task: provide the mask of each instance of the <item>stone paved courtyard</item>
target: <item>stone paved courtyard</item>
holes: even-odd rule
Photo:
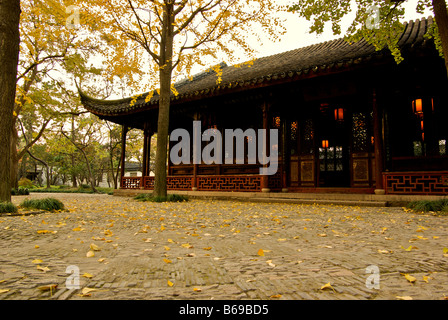
[[[255,203],[230,201],[194,200],[184,203],[162,203],[138,202],[130,198],[83,194],[31,194],[29,198],[55,197],[63,201],[69,211],[21,216],[0,216],[0,299],[165,299],[265,300],[376,299],[424,299],[439,300],[448,297],[448,255],[446,251],[448,244],[447,217],[418,214],[395,207],[391,208]],[[75,266],[79,271],[79,289],[67,289],[67,266]],[[12,200],[18,205],[25,197],[16,195]],[[376,267],[380,274],[371,273]]]

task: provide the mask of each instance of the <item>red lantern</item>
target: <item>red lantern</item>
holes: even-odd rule
[[[334,110],[335,120],[338,121],[343,121],[344,117],[344,109],[342,108],[337,108]]]
[[[423,114],[422,101],[422,99],[417,99],[412,101],[412,106],[413,112],[417,115]]]

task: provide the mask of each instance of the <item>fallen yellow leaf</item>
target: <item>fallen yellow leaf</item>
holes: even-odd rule
[[[207,250],[208,251],[212,249],[212,247],[206,247],[204,248],[203,249],[203,250]]]
[[[399,300],[413,300],[413,298],[409,296],[397,296],[395,297]]]
[[[407,247],[409,248],[405,248],[402,246],[400,247],[406,251],[411,251],[413,249],[418,249],[418,247],[412,246]]]
[[[35,249],[39,248],[39,245],[35,245]]]
[[[101,250],[99,246],[98,246],[93,243],[90,244],[90,249],[94,251],[99,251]]]
[[[87,288],[83,288],[81,292],[81,295],[79,296],[91,296],[91,292],[98,291],[98,289],[91,288],[85,287]]]
[[[73,228],[72,231],[80,231],[83,229],[80,227],[75,227],[77,228]]]
[[[37,233],[39,234],[41,234],[54,233],[52,234],[57,233],[57,231],[43,230],[38,230]]]
[[[404,274],[405,278],[411,283],[414,283],[417,279],[414,277],[408,274]]]
[[[270,296],[271,299],[277,299],[282,297],[282,295],[281,294],[278,294]]]
[[[320,288],[321,290],[330,289],[334,291],[335,292],[336,292],[334,288],[331,286],[330,282],[324,285]]]
[[[91,258],[89,257],[94,257],[95,255],[94,251],[91,250],[87,252],[86,257]]]
[[[198,292],[202,292],[202,289],[200,288],[193,288],[193,291]]]
[[[51,291],[56,289],[58,285],[59,284],[49,284],[51,285],[47,285],[38,287],[39,290],[44,291]]]
[[[39,270],[45,272],[49,271],[51,270],[47,267],[42,267],[38,265],[37,268]]]
[[[423,276],[423,281],[427,283],[429,282],[429,278],[431,277],[428,276]]]
[[[31,262],[37,264],[39,263],[41,263],[44,262],[40,259],[35,259]]]
[[[164,257],[163,261],[168,264],[168,263],[172,263],[172,261],[168,259],[165,259]]]
[[[257,253],[259,256],[264,256],[264,252],[263,249],[259,249]]]
[[[164,249],[167,251],[171,250],[170,249],[170,247],[166,246],[164,246]]]
[[[0,294],[5,293],[10,291],[10,289],[0,289]]]
[[[93,278],[93,275],[89,273],[85,273],[81,276],[91,279],[89,278]]]
[[[172,287],[174,285],[173,282],[172,282],[168,280],[167,283],[169,287]]]

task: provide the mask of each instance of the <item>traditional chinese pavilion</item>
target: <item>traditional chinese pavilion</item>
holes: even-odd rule
[[[238,67],[222,65],[222,82],[218,84],[216,72],[205,72],[175,84],[178,95],[171,98],[170,131],[181,127],[191,132],[193,120],[201,120],[202,129],[213,128],[221,130],[236,128],[246,129],[279,128],[278,169],[276,175],[264,176],[258,175],[260,164],[186,164],[168,164],[168,190],[222,191],[325,192],[408,194],[448,194],[448,155],[447,151],[448,131],[448,79],[443,59],[439,55],[432,40],[423,37],[433,22],[431,18],[408,22],[399,42],[404,60],[398,66],[388,50],[377,51],[364,40],[351,44],[341,39],[326,42],[258,59],[252,64]],[[153,189],[153,177],[149,176],[149,159],[150,137],[157,131],[158,99],[157,93],[146,103],[144,93],[131,105],[131,98],[111,101],[93,99],[80,92],[82,102],[86,109],[101,118],[122,125],[124,134],[129,127],[144,130],[143,171],[142,177],[121,177],[121,189]],[[125,155],[126,133],[122,142]]]

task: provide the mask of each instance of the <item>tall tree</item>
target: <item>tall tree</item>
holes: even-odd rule
[[[16,85],[20,39],[19,29],[20,13],[20,0],[1,0],[0,3],[0,100],[0,201],[11,201],[10,159],[11,149],[11,138],[10,134],[13,124],[13,113]]]
[[[18,163],[32,145],[38,141],[48,127],[49,120],[55,121],[67,115],[61,114],[67,106],[66,97],[76,95],[69,90],[71,83],[66,79],[73,75],[86,77],[92,72],[98,73],[98,69],[86,67],[89,56],[95,53],[96,46],[91,44],[82,34],[80,25],[75,28],[70,20],[69,9],[64,0],[21,0],[22,15],[20,25],[21,38],[16,91],[16,96],[13,113],[13,125],[11,129],[11,182],[13,187],[17,187],[18,171]],[[28,140],[19,134],[23,132],[17,122],[21,117],[24,125],[29,118],[32,125],[25,127]]]
[[[95,21],[95,28],[104,32],[103,37],[110,45],[108,64],[113,73],[118,75],[122,69],[133,70],[135,74],[141,76],[144,70],[152,86],[151,90],[157,89],[159,100],[154,194],[163,197],[167,195],[166,178],[167,148],[169,124],[169,115],[171,95],[176,93],[172,83],[177,75],[183,74],[184,77],[189,74],[193,66],[209,64],[210,59],[214,61],[218,82],[220,72],[219,59],[225,57],[231,60],[235,60],[234,54],[239,50],[246,53],[246,57],[253,57],[253,52],[246,41],[250,35],[268,34],[274,40],[281,34],[279,20],[270,14],[281,9],[276,6],[274,0],[156,0],[148,2],[144,0],[107,0],[97,3],[103,13],[101,21]],[[146,54],[153,60],[148,70],[143,69]],[[98,13],[98,7],[92,7],[90,3],[83,10]],[[132,76],[127,80],[130,85],[136,83]],[[146,99],[152,99],[150,94]]]
[[[323,32],[326,23],[331,23],[332,30],[335,35],[341,34],[341,22],[342,18],[349,14],[353,8],[356,10],[356,15],[346,33],[347,40],[352,41],[358,41],[363,38],[380,50],[388,46],[398,64],[403,60],[398,46],[399,36],[404,31],[404,24],[399,21],[404,19],[405,10],[404,6],[409,0],[358,0],[350,1],[328,0],[295,0],[296,4],[290,7],[291,11],[297,12],[300,17],[304,17],[313,23],[309,31],[318,34]],[[418,0],[416,6],[416,12],[422,14],[428,9],[432,10],[434,14],[435,23],[428,33],[428,37],[434,37],[436,45],[441,56],[444,57],[447,71],[448,73],[448,17],[446,0]]]

